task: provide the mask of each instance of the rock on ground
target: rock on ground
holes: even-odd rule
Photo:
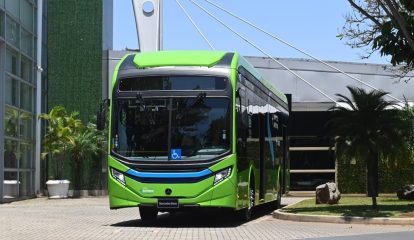
[[[316,204],[336,204],[340,201],[341,195],[335,183],[331,182],[317,186],[316,189]]]
[[[410,200],[414,200],[414,184],[409,184],[411,185],[406,185],[402,187],[397,191],[397,195],[399,199]]]

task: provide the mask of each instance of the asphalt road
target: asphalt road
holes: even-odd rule
[[[83,239],[217,239],[303,239],[307,238],[316,239],[331,238],[344,239],[382,239],[414,239],[414,226],[392,226],[370,225],[312,223],[285,221],[274,219],[271,215],[272,210],[265,207],[256,210],[253,220],[247,223],[242,222],[235,218],[233,212],[219,211],[199,211],[171,214],[160,214],[156,222],[150,223],[145,223],[140,220],[137,208],[131,208],[115,210],[109,210],[108,198],[89,198],[60,200],[36,199],[23,201],[0,205],[0,239]]]

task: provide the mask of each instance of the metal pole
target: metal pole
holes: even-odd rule
[[[4,125],[3,127],[4,121],[3,122],[4,116],[4,107],[5,109],[3,89],[4,85],[4,68],[3,68],[1,69],[0,70],[0,90],[1,88],[0,95],[0,119],[1,117],[0,124],[0,203],[4,202],[3,201],[3,195],[4,168]],[[1,43],[0,44],[0,66],[4,66],[5,62],[5,53],[4,48],[5,44]]]
[[[139,48],[141,52],[155,51],[159,51],[162,46],[162,21],[161,17],[162,13],[162,0],[132,0],[133,7],[137,31],[138,40],[139,44]]]
[[[35,189],[35,193],[36,195],[40,193],[40,164],[41,142],[41,121],[38,117],[41,113],[42,86],[42,72],[43,70],[41,66],[42,64],[42,33],[43,11],[43,0],[38,0],[37,13],[37,56],[36,79],[36,109],[35,124],[36,122],[35,131],[35,185],[34,183]]]
[[[163,50],[163,4],[163,0],[159,0],[159,17],[158,21],[159,25],[158,42],[159,46],[158,50],[161,51]]]

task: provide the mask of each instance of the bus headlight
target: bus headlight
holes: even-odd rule
[[[214,183],[213,185],[215,185],[222,181],[231,175],[232,167],[231,167],[224,169],[220,171],[215,174]]]
[[[112,168],[111,169],[111,173],[113,178],[115,179],[123,185],[125,185],[125,179],[124,174]]]

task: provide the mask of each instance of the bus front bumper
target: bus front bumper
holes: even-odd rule
[[[236,181],[236,175],[233,171],[230,176],[217,184],[214,185],[214,175],[201,181],[193,183],[142,183],[126,176],[124,184],[110,175],[108,181],[110,208],[115,209],[128,207],[147,206],[152,206],[157,207],[159,200],[171,199],[178,201],[178,210],[183,210],[187,208],[198,207],[211,207],[236,208],[236,201],[237,197],[235,181]],[[170,210],[167,208],[159,209],[160,211],[165,210]],[[172,192],[167,195],[168,189]]]

